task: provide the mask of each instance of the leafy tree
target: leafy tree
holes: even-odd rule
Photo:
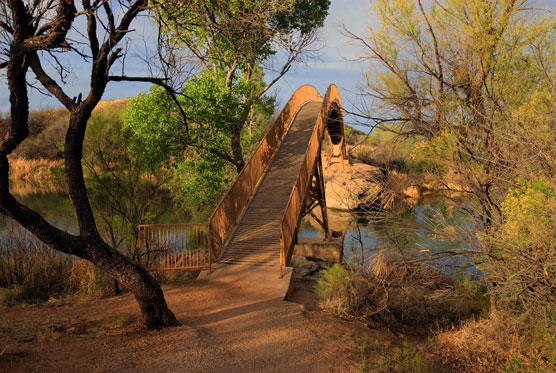
[[[239,120],[243,110],[243,98],[254,85],[244,81],[235,82],[231,90],[225,86],[225,77],[221,71],[217,73],[203,72],[186,82],[181,95],[176,98],[188,120],[189,129],[184,127],[184,121],[176,114],[179,110],[174,102],[168,98],[165,90],[159,87],[153,87],[148,95],[142,94],[131,102],[126,115],[124,128],[130,139],[130,151],[137,159],[155,169],[163,164],[172,168],[175,182],[179,191],[176,195],[176,201],[186,201],[195,208],[214,205],[219,199],[233,177],[230,167],[233,161],[229,146],[232,135],[227,124],[232,120]],[[251,117],[257,118],[258,126],[267,121],[274,107],[274,100],[270,98],[261,98],[252,108]],[[262,135],[261,131],[243,132],[242,141],[243,147],[256,143]],[[190,102],[187,97],[195,97],[195,103]]]
[[[316,40],[316,32],[323,23],[328,11],[329,1],[281,0],[178,1],[172,0],[159,4],[155,8],[160,26],[169,39],[169,44],[189,50],[204,72],[191,84],[186,85],[184,91],[192,100],[192,105],[201,109],[192,112],[184,109],[181,114],[188,111],[194,121],[204,123],[214,119],[215,131],[219,130],[229,138],[230,150],[217,149],[210,143],[197,144],[233,165],[239,173],[245,164],[242,137],[243,130],[253,117],[257,108],[264,107],[270,102],[262,97],[302,56]],[[264,84],[262,71],[263,67],[277,72],[269,84]],[[277,68],[271,64],[273,56],[278,56],[282,61]],[[192,142],[177,142],[183,139],[178,137],[175,142],[184,147]],[[182,117],[183,127],[187,132],[186,118]],[[181,100],[174,100],[174,104],[181,106]],[[172,104],[164,103],[158,110]]]
[[[93,111],[101,99],[111,77],[108,73],[115,62],[122,57],[122,49],[117,46],[130,31],[130,26],[135,18],[148,10],[148,1],[142,0],[129,2],[83,1],[79,11],[72,0],[54,1],[10,1],[0,3],[0,69],[6,69],[7,82],[10,93],[11,117],[4,135],[0,141],[0,211],[12,218],[53,249],[88,260],[119,281],[134,294],[142,312],[145,323],[149,328],[156,328],[177,325],[178,321],[168,308],[161,288],[147,271],[106,243],[99,232],[87,192],[82,165],[83,143],[88,122]],[[69,124],[66,132],[64,148],[65,172],[69,195],[79,227],[79,234],[73,235],[50,224],[39,214],[21,203],[11,194],[8,175],[10,162],[8,157],[29,134],[28,70],[33,71],[39,84],[59,101],[69,111]],[[65,93],[63,82],[68,68],[58,63],[57,55],[68,51],[74,52],[90,62],[90,89],[82,100],[81,94],[73,99]],[[62,73],[58,82],[42,67],[46,60],[56,64]],[[71,28],[86,24],[86,28],[77,33],[85,39],[76,41],[68,34]],[[86,22],[73,22],[81,16]],[[81,51],[82,45],[87,45],[87,51]]]
[[[512,294],[514,302],[526,299],[522,305],[546,304],[547,295],[553,297],[554,291],[541,282],[542,278],[553,279],[555,245],[547,238],[553,230],[554,196],[551,183],[545,188],[531,187],[539,180],[551,180],[555,177],[556,137],[554,130],[554,74],[556,23],[552,10],[529,7],[529,0],[504,0],[489,2],[478,0],[449,0],[430,3],[420,1],[385,0],[375,3],[380,24],[366,37],[349,34],[362,43],[376,68],[366,75],[367,86],[363,93],[375,101],[373,114],[366,113],[368,118],[383,129],[413,140],[416,144],[413,155],[416,160],[426,160],[441,181],[450,180],[446,187],[464,193],[469,197],[458,206],[472,218],[475,239],[467,241],[481,257],[493,294]],[[522,274],[529,269],[536,275],[527,277]],[[529,186],[524,189],[521,185],[524,179]],[[523,239],[535,235],[533,240]],[[518,296],[529,293],[529,297]]]

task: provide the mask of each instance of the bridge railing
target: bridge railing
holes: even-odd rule
[[[323,99],[313,86],[301,86],[292,96],[265,137],[259,144],[257,148],[245,166],[213,212],[209,219],[209,245],[214,258],[217,259],[231,232],[238,223],[249,200],[254,193],[258,184],[263,176],[284,136],[287,132],[298,110],[304,103]]]
[[[160,224],[138,225],[139,233],[135,256],[138,263],[148,269],[164,270],[177,269],[211,268],[212,260],[209,249],[208,232],[208,223],[187,223],[183,224]]]
[[[323,127],[326,123],[333,104],[338,105],[341,109],[341,100],[338,89],[335,85],[331,85],[328,89],[324,99],[322,107],[307,148],[306,154],[296,181],[292,189],[283,217],[281,224],[280,263],[281,267],[288,265],[292,255],[298,228],[308,189],[312,180],[317,160],[317,156],[320,156],[322,137],[323,139]]]

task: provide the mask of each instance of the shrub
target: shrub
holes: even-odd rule
[[[350,282],[350,274],[345,268],[338,264],[335,264],[321,271],[321,276],[315,286],[315,290],[317,298],[321,307],[326,310],[331,312],[339,316],[347,316],[350,312],[349,292]]]
[[[530,318],[520,318],[513,314],[505,312],[498,312],[485,319],[467,321],[458,328],[443,331],[438,333],[435,339],[437,351],[445,365],[452,371],[487,372],[497,371],[514,372],[549,372],[556,371],[556,343],[554,339],[555,328],[549,329],[539,325]]]
[[[317,297],[322,308],[342,317],[354,317],[369,323],[385,322],[393,327],[410,328],[409,332],[416,334],[427,334],[434,328],[456,324],[464,320],[484,313],[489,300],[484,293],[484,288],[477,283],[459,282],[426,265],[422,264],[413,257],[404,257],[381,250],[362,271],[348,270],[338,265],[325,269],[316,286]]]
[[[556,318],[556,305],[554,301],[556,297],[556,245],[554,241],[554,233],[556,229],[556,187],[551,181],[540,178],[536,180],[522,181],[520,187],[509,192],[502,205],[502,211],[504,219],[499,229],[492,233],[491,238],[494,259],[486,262],[485,268],[496,285],[493,289],[502,305],[508,309],[515,309],[519,311],[533,311],[543,314],[547,312]]]

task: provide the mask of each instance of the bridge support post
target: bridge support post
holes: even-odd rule
[[[315,176],[317,180],[317,186],[319,198],[319,203],[321,210],[321,215],[323,219],[323,228],[325,232],[325,238],[329,238],[331,237],[329,229],[327,212],[325,192],[325,187],[323,173],[322,161],[321,152],[319,148],[319,152],[317,158],[317,163]]]
[[[321,226],[325,233],[325,238],[328,239],[331,237],[329,229],[327,211],[325,193],[325,187],[323,175],[323,169],[320,148],[317,156],[313,174],[314,178],[307,195],[302,216],[311,215]],[[320,207],[322,220],[314,214],[313,210],[318,204]],[[296,243],[297,241],[297,230],[296,232]]]

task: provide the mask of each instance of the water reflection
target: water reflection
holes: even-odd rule
[[[382,249],[393,250],[402,255],[411,254],[419,260],[426,260],[443,272],[450,274],[462,271],[479,276],[479,271],[475,268],[473,251],[475,239],[472,225],[464,212],[446,201],[442,196],[432,195],[422,199],[413,205],[403,203],[386,212],[367,212],[351,213],[335,211],[329,211],[329,216],[331,229],[344,232],[344,262],[359,266],[369,262]],[[299,237],[324,237],[324,231],[310,218],[305,218],[302,222]]]
[[[473,227],[463,212],[447,202],[440,196],[429,196],[418,201],[416,205],[400,204],[386,214],[378,216],[372,214],[329,211],[330,229],[344,232],[344,262],[357,264],[368,263],[380,249],[395,250],[402,254],[413,253],[422,258],[438,257],[431,263],[446,273],[454,273],[463,267],[468,273],[481,274],[473,265],[473,254],[459,255],[445,254],[464,250],[472,251],[474,242]],[[64,193],[44,192],[37,191],[17,197],[19,201],[38,212],[50,223],[73,234],[78,232],[75,216],[68,196]],[[163,195],[160,199],[157,209],[164,212],[155,214],[157,218],[147,223],[178,223],[206,221],[210,212],[203,212],[195,214],[176,210],[175,205],[169,195]],[[324,237],[324,233],[316,221],[306,218],[302,221],[299,237]],[[5,233],[10,219],[0,215],[0,230]],[[103,195],[91,195],[91,201],[103,201]],[[97,215],[102,204],[97,204],[95,212]],[[453,227],[457,232],[450,234],[449,227]],[[100,193],[97,189],[88,193]]]
[[[16,196],[19,202],[36,211],[49,223],[72,234],[78,234],[78,226],[73,208],[67,194],[63,192],[42,192],[40,188],[35,187],[32,192]],[[181,223],[192,222],[204,217],[202,213],[196,215],[191,213],[178,210],[173,206],[176,206],[167,192],[162,195],[158,196],[157,203],[152,206],[154,219],[144,222],[149,224],[162,223]],[[111,207],[109,198],[102,194],[102,190],[90,188],[88,193],[92,202],[98,226],[102,230],[104,219],[100,215],[106,216],[107,212]],[[0,215],[0,231],[5,234],[6,231],[13,222],[6,216]]]

